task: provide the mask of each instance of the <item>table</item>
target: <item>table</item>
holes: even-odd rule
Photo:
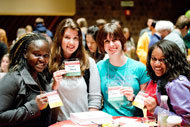
[[[66,120],[64,121],[58,122],[49,126],[50,127],[60,127],[64,125],[77,125],[70,120]],[[130,118],[135,119],[138,121],[141,121],[145,118],[139,117],[134,117],[120,116],[114,116],[111,118],[115,119],[122,118],[122,117],[126,118]],[[97,127],[97,125],[95,124],[91,124],[93,125],[79,125],[81,126],[88,127],[86,126],[91,127]]]

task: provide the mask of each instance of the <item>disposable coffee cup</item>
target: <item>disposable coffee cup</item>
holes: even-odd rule
[[[178,116],[169,116],[167,119],[167,127],[181,127],[182,118]]]

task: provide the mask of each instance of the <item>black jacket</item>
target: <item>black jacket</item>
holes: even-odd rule
[[[50,123],[51,116],[51,112],[49,106],[45,109],[41,111],[39,110],[37,105],[35,101],[36,96],[40,94],[40,90],[38,85],[37,84],[33,79],[28,71],[24,68],[22,71],[18,71],[9,73],[5,75],[1,80],[0,78],[0,127],[47,127]],[[41,86],[44,91],[50,91],[50,87],[49,84],[45,84],[47,83],[43,76],[39,74],[38,77],[40,81]]]
[[[4,42],[0,42],[0,62],[2,58],[8,51],[8,49],[5,43]]]

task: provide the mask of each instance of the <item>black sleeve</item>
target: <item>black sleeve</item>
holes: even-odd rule
[[[8,48],[7,48],[6,44],[5,44],[1,42],[0,43],[0,62],[3,56],[4,55],[8,52]]]
[[[15,75],[9,73],[6,75],[1,79],[0,80],[0,118],[0,126],[7,125],[13,125],[19,123],[21,123],[25,121],[33,118],[40,115],[39,114],[40,112],[34,99],[25,103],[21,106],[17,108],[14,108],[14,102],[20,90],[19,84],[18,77],[15,77]]]

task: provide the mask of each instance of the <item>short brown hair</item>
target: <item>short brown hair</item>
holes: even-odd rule
[[[104,45],[104,41],[107,37],[109,35],[113,36],[115,38],[119,39],[121,42],[123,52],[124,50],[124,45],[126,42],[127,41],[123,33],[121,28],[117,25],[114,23],[108,23],[104,25],[102,29],[99,30],[101,31],[99,31],[96,39],[98,46],[100,52],[105,53]]]
[[[177,19],[176,24],[176,28],[182,29],[186,26],[189,27],[190,25],[190,18],[189,18],[184,15],[182,15]]]

